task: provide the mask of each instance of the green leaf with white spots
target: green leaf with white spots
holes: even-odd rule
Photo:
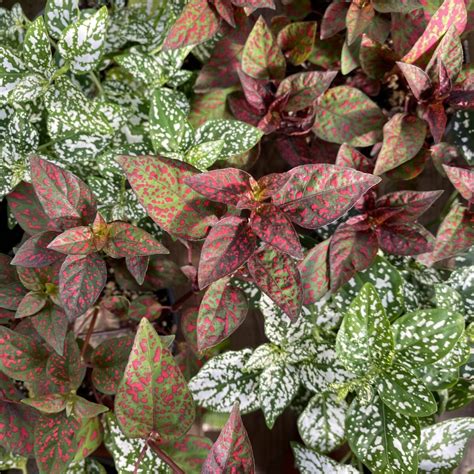
[[[216,140],[202,143],[192,146],[187,152],[184,158],[185,161],[201,171],[205,171],[217,161],[220,157],[224,144],[224,140]]]
[[[265,369],[260,375],[258,382],[259,389],[258,394],[260,405],[264,415],[267,426],[271,429],[275,422],[297,393],[299,386],[299,380],[298,371],[296,367],[292,365],[274,365]]]
[[[178,102],[176,93],[166,88],[156,90],[153,96],[150,111],[150,135],[155,152],[173,158],[174,154],[186,152],[194,143],[194,131],[187,119],[187,116]]]
[[[117,56],[114,59],[120,66],[138,80],[149,86],[162,86],[166,81],[165,73],[163,68],[156,60],[153,56],[149,55],[133,50]]]
[[[75,21],[78,13],[78,0],[48,0],[45,8],[44,15],[46,25],[51,36],[55,39],[59,39],[63,30],[72,22]]]
[[[24,473],[27,473],[27,469],[26,466],[29,458],[9,452],[2,446],[0,446],[0,469],[2,472],[7,471],[7,472],[11,469],[16,469],[20,470]]]
[[[466,266],[466,267],[457,269],[453,271],[446,283],[460,294],[464,303],[464,313],[470,322],[474,319],[474,266]]]
[[[104,443],[107,449],[112,455],[118,474],[129,474],[133,472],[140,453],[146,442],[145,440],[139,439],[132,439],[128,437],[122,432],[114,414],[109,412],[102,417],[104,430]],[[137,474],[162,473],[168,473],[172,471],[149,447],[145,452],[142,462],[138,466]]]
[[[101,59],[105,43],[108,24],[108,11],[106,7],[102,7],[97,12],[90,16],[82,18],[64,29],[58,43],[58,50],[61,55],[68,64],[71,71],[76,74],[84,74],[92,70],[97,67]]]
[[[311,337],[306,339],[298,341],[293,344],[288,344],[285,349],[286,353],[285,363],[295,364],[313,359],[318,353],[318,347],[313,337]]]
[[[387,316],[375,288],[371,284],[366,283],[350,306],[344,318],[336,340],[336,350],[339,359],[348,370],[358,375],[364,375],[374,367],[385,369],[391,365],[394,353],[394,345],[393,336]]]
[[[352,377],[341,364],[332,345],[325,343],[320,343],[316,345],[317,351],[317,355],[310,361],[306,361],[298,366],[301,382],[305,388],[313,392],[323,392],[330,389],[332,383],[340,385],[349,381]]]
[[[423,428],[421,432],[421,442],[418,450],[419,460],[419,473],[426,473],[449,474],[458,466],[462,459],[468,442],[474,434],[474,420],[471,418],[454,418]]]
[[[437,405],[434,397],[424,383],[411,371],[401,364],[395,362],[388,371],[383,372],[375,383],[377,391],[385,404],[394,411],[401,414],[409,416],[422,417],[429,416],[437,411]]]
[[[413,368],[434,363],[448,353],[456,343],[464,331],[464,320],[461,315],[447,309],[441,308],[439,309],[426,309],[407,314],[398,319],[393,323],[392,327],[395,338],[395,348],[398,359],[405,362],[408,366]]]
[[[317,473],[332,474],[356,474],[360,471],[349,465],[338,464],[336,461],[313,450],[305,447],[297,443],[292,442],[291,445],[295,459],[296,466],[301,474],[313,474]]]
[[[446,406],[446,410],[450,411],[458,409],[463,407],[467,405],[474,400],[474,382],[460,379],[449,391],[448,396],[448,400]]]
[[[89,457],[78,462],[74,462],[70,464],[64,474],[107,474],[106,469],[97,461],[93,457]]]
[[[252,349],[245,349],[238,351],[229,351],[212,358],[202,367],[198,374],[189,381],[189,388],[197,404],[210,410],[222,413],[230,413],[235,402],[239,402],[241,413],[247,413],[259,409],[258,390],[258,374],[245,372],[245,366],[252,353]]]
[[[345,415],[348,408],[346,401],[341,401],[333,394],[327,392],[314,395],[298,418],[297,423],[299,433],[305,444],[311,448],[323,453],[329,452],[335,449],[343,443],[345,437],[344,426]]]
[[[32,74],[24,75],[9,94],[8,99],[11,104],[20,103],[32,102],[45,93],[49,85],[48,81],[45,78],[38,74]]]
[[[250,372],[259,371],[264,369],[272,365],[282,362],[284,356],[284,352],[275,345],[271,343],[265,343],[256,348],[251,355],[245,365],[245,370]]]
[[[392,411],[376,396],[369,404],[362,405],[357,398],[352,401],[346,420],[346,435],[351,449],[360,460],[375,473],[394,474],[416,474],[418,463],[417,450],[420,438],[420,430],[417,420]]]
[[[259,142],[263,134],[261,130],[246,123],[235,120],[216,119],[208,121],[196,130],[196,143],[200,144],[206,142],[221,140],[224,142],[220,154],[220,159],[224,159],[247,152]]]
[[[446,284],[437,284],[435,288],[434,300],[436,307],[450,309],[460,314],[464,314],[464,302],[460,294],[455,290]]]
[[[51,50],[50,42],[44,21],[42,16],[41,16],[31,23],[26,33],[23,45],[23,50],[22,54],[25,65],[30,71],[42,74],[46,77],[49,77],[55,70]]]
[[[377,292],[388,317],[392,320],[403,313],[405,308],[404,299],[404,282],[400,272],[383,257],[377,256],[372,265],[366,270],[360,272],[338,291],[334,296],[333,300],[336,308],[341,312],[345,312],[351,300],[355,298],[365,283],[371,283]]]
[[[16,86],[23,76],[25,71],[25,67],[21,56],[15,51],[5,46],[0,46],[0,98],[5,98],[10,92]]]

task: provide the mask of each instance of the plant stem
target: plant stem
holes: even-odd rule
[[[186,302],[192,295],[193,297],[194,292],[191,290],[186,293],[180,298],[172,305],[172,310],[175,311],[179,309],[185,301]]]
[[[148,446],[146,442],[141,450],[139,455],[135,463],[134,470],[134,474],[137,474],[138,472],[139,467],[143,460],[146,453]]]
[[[89,326],[81,353],[81,358],[84,360],[85,353],[89,344],[93,331],[99,313],[99,309],[100,308],[96,307],[93,312],[92,319]]]
[[[103,95],[103,89],[101,83],[99,79],[95,74],[94,72],[90,72],[89,75],[90,78],[94,84],[97,90],[97,94],[100,96]]]
[[[163,461],[167,463],[172,470],[174,474],[185,474],[185,472],[166,454],[158,445],[154,440],[149,437],[148,441],[147,442],[150,447]]]

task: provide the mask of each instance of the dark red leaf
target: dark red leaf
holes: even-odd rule
[[[125,260],[127,269],[134,278],[139,285],[143,284],[145,278],[149,263],[149,256],[136,256],[132,257],[126,257]]]
[[[435,143],[439,143],[441,141],[445,131],[447,122],[447,117],[443,103],[438,102],[434,102],[436,103],[429,104],[422,109],[422,114],[423,118],[427,121],[432,135]]]
[[[431,233],[427,231],[424,227],[419,224],[414,223],[406,224],[383,225],[377,229],[377,234],[380,247],[383,251],[391,254],[404,256],[417,255],[429,252],[433,250],[434,242],[434,238]]]
[[[455,90],[450,93],[448,101],[450,106],[456,109],[472,109],[474,106],[474,91],[470,90]]]
[[[427,96],[432,90],[432,84],[430,79],[427,73],[422,69],[414,65],[401,62],[397,62],[398,66],[402,72],[408,84],[416,99],[421,100]]]
[[[372,173],[374,168],[374,162],[368,158],[356,149],[346,144],[342,144],[339,149],[336,160],[335,165],[349,167],[365,173]]]
[[[335,1],[329,4],[325,11],[324,15],[321,22],[321,27],[320,38],[323,40],[331,37],[338,33],[346,28],[346,16],[349,5],[346,1],[341,0],[339,1]]]

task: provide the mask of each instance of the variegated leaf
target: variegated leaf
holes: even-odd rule
[[[295,459],[296,465],[301,474],[327,473],[330,474],[355,474],[359,471],[349,465],[339,464],[329,457],[325,456],[314,450],[304,447],[298,443],[292,442],[291,445]]]

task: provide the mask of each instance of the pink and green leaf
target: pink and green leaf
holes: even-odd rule
[[[340,147],[336,158],[335,165],[340,166],[348,167],[366,173],[372,173],[373,171],[374,165],[371,159],[368,158],[356,149],[344,143]]]
[[[41,292],[31,291],[23,297],[23,298],[17,308],[15,316],[17,318],[21,318],[35,315],[44,308],[48,301],[47,295]],[[1,302],[2,289],[0,286],[0,306]]]
[[[59,355],[63,355],[64,349],[64,345],[69,323],[67,316],[59,306],[49,303],[38,313],[31,319],[32,324],[38,333]]]
[[[321,40],[333,37],[335,35],[346,28],[346,17],[349,6],[347,2],[341,0],[339,1],[335,1],[329,4],[326,9],[322,18],[320,36]]]
[[[138,284],[142,285],[144,282],[148,267],[149,263],[149,256],[134,256],[125,258],[126,266],[128,270]]]
[[[17,251],[12,261],[12,265],[16,265],[24,267],[33,267],[38,268],[48,266],[64,258],[62,254],[48,248],[48,246],[58,235],[58,233],[53,231],[45,231],[32,236],[25,242],[21,246]]]
[[[463,198],[467,200],[470,205],[473,202],[474,196],[474,171],[470,169],[466,169],[452,166],[443,165],[443,168],[452,184],[456,188]]]
[[[361,34],[365,32],[374,18],[375,12],[371,2],[360,2],[361,6],[358,2],[352,2],[349,7],[346,16],[347,40],[349,45],[353,43]]]
[[[131,301],[129,308],[128,317],[133,320],[138,321],[144,318],[148,319],[149,321],[153,321],[159,318],[162,312],[162,306],[154,295],[141,295]]]
[[[57,252],[68,255],[86,255],[96,251],[95,238],[91,228],[88,226],[81,226],[79,227],[75,227],[66,230],[57,236],[48,246],[48,248]]]
[[[397,62],[397,64],[415,97],[416,99],[421,100],[425,98],[432,92],[433,85],[431,80],[427,73],[422,69],[417,66],[410,64],[402,62]]]
[[[278,33],[277,40],[278,45],[286,58],[289,62],[296,66],[300,65],[306,61],[311,54],[315,40],[317,26],[317,22],[303,21],[301,22],[294,22],[286,26]]]
[[[418,255],[432,251],[434,246],[434,236],[421,225],[416,223],[408,223],[406,224],[397,224],[383,225],[377,229],[377,235],[380,248],[385,252],[396,255],[409,256]]]

